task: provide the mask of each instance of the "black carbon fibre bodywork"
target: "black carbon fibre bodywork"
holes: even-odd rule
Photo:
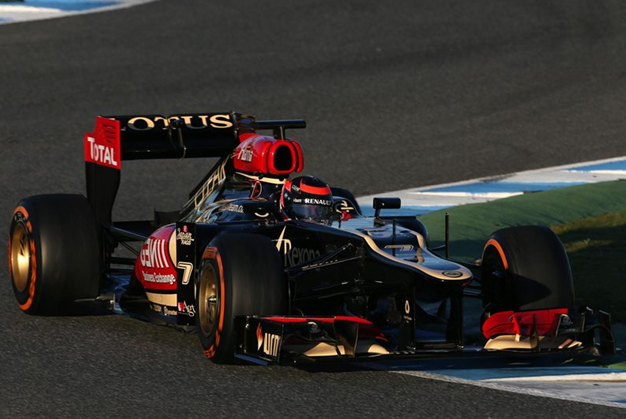
[[[387,212],[400,206],[399,200],[383,199],[375,203],[376,217],[364,217],[352,194],[346,189],[331,187],[336,213],[324,224],[291,219],[279,208],[280,190],[288,176],[268,176],[262,173],[243,173],[235,169],[233,151],[237,134],[272,128],[275,138],[284,138],[285,128],[301,128],[305,123],[296,121],[255,121],[251,116],[243,122],[240,114],[224,113],[217,122],[232,121],[227,132],[218,130],[220,147],[203,149],[201,130],[174,124],[160,130],[156,139],[150,140],[144,132],[134,133],[126,152],[128,158],[149,158],[150,152],[141,150],[141,140],[159,149],[160,158],[173,158],[185,152],[185,132],[191,132],[196,156],[217,153],[222,157],[190,194],[190,199],[177,213],[156,213],[154,221],[109,221],[120,172],[87,162],[88,196],[102,226],[107,280],[102,293],[108,292],[106,284],[128,282],[128,286],[116,287],[121,311],[193,332],[198,324],[198,286],[207,255],[216,250],[211,246],[219,236],[236,234],[264,236],[271,241],[282,260],[288,300],[287,311],[270,318],[264,313],[249,312],[236,317],[236,355],[243,359],[262,362],[339,357],[413,356],[425,353],[460,351],[464,348],[463,303],[465,297],[480,298],[480,267],[447,260],[428,249],[428,233],[417,217],[392,217]],[[594,328],[599,327],[607,333],[601,341],[607,351],[611,350],[610,319],[600,316],[600,320],[580,324],[566,332],[575,336],[586,335],[584,348],[595,347]],[[120,249],[136,252],[137,258],[119,256]],[[127,125],[139,117],[115,117]],[[175,119],[196,121],[201,113]],[[240,263],[246,264],[250,255],[240,254]],[[180,139],[167,150],[169,138]],[[541,348],[538,337],[529,347]],[[151,122],[163,117],[140,117]],[[216,132],[207,127],[209,137]],[[468,291],[471,283],[478,291]]]

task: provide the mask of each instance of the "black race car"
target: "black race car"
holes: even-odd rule
[[[436,254],[447,249],[429,249],[427,228],[414,216],[389,217],[389,209],[400,208],[399,198],[374,199],[375,216],[365,218],[354,196],[346,188],[330,187],[315,177],[292,177],[304,168],[301,145],[285,136],[285,130],[305,128],[303,120],[260,121],[251,116],[230,112],[219,113],[98,117],[94,132],[84,135],[87,195],[41,195],[23,199],[13,213],[9,239],[9,270],[18,306],[28,314],[86,313],[107,308],[198,333],[205,355],[216,363],[241,359],[261,363],[318,359],[344,359],[468,352],[464,340],[463,301],[468,297],[482,300],[480,352],[503,351],[524,353],[586,350],[614,352],[610,315],[574,306],[574,291],[568,259],[559,239],[547,228],[526,226],[498,230],[487,240],[480,263],[474,265],[458,263]],[[156,212],[153,221],[112,221],[112,210],[120,181],[122,160],[138,159],[177,159],[196,157],[219,157],[219,161],[189,195],[189,200],[178,212]],[[270,137],[258,133],[267,130],[274,132]]]

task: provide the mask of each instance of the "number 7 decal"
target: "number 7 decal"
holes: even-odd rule
[[[183,272],[182,285],[188,285],[194,268],[193,263],[189,262],[180,261],[177,265],[177,268],[181,269],[185,272]]]

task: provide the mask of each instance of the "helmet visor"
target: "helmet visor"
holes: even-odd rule
[[[292,208],[293,214],[296,219],[303,220],[324,221],[328,221],[332,214],[332,206],[319,205],[305,204],[293,204]]]

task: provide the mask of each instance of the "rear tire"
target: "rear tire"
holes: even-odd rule
[[[212,361],[218,363],[228,363],[233,361],[235,350],[235,316],[258,315],[283,315],[287,313],[287,287],[281,258],[274,244],[267,237],[249,234],[229,234],[220,236],[213,240],[205,251],[196,291],[197,299],[197,330],[205,355]]]
[[[539,310],[559,308],[568,308],[574,305],[575,295],[570,265],[564,247],[556,235],[548,227],[530,226],[518,226],[495,231],[485,245],[482,258],[483,302],[487,314],[511,310],[516,311]]]
[[[98,236],[98,227],[87,199],[80,195],[66,195],[56,194],[34,196],[22,200],[14,212],[9,233],[9,269],[14,294],[20,307],[25,313],[43,315],[65,314],[75,312],[75,300],[98,297],[101,271],[101,248]]]

